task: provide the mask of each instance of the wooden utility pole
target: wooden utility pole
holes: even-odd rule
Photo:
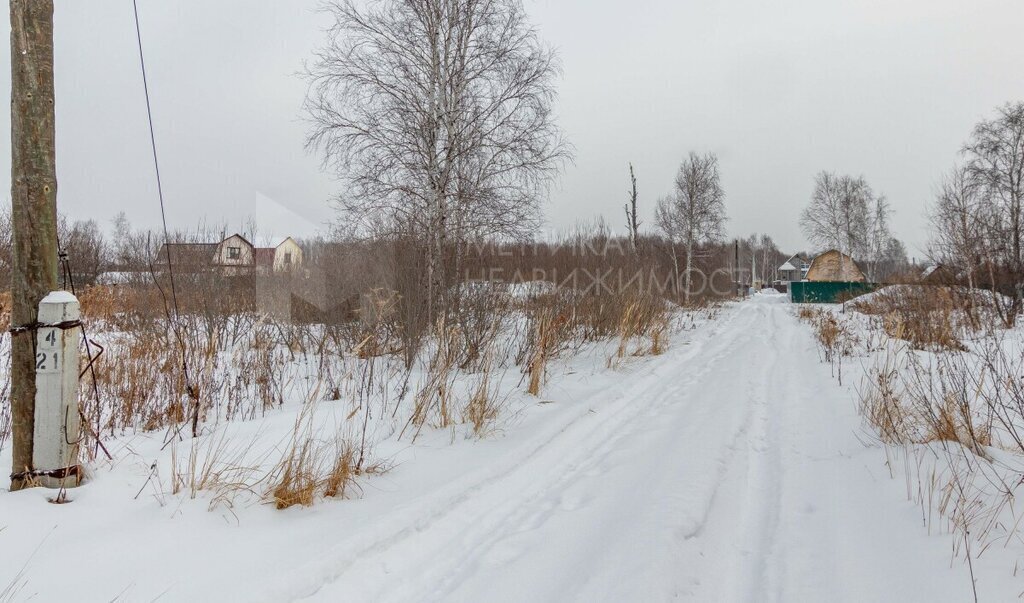
[[[11,490],[19,490],[29,485],[29,480],[17,476],[33,469],[33,441],[36,388],[34,342],[38,306],[43,297],[57,288],[58,265],[56,219],[55,122],[53,60],[53,0],[10,0],[11,42],[11,82],[12,204],[13,240],[11,393],[12,409],[13,455]]]
[[[736,288],[736,295],[740,296],[742,292],[742,286],[740,282],[739,267],[739,244],[738,239],[734,239],[734,280]]]

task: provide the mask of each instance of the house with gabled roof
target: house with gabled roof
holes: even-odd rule
[[[840,282],[866,282],[866,276],[851,256],[845,254],[835,249],[824,252],[815,257],[807,271],[805,278],[809,281]]]
[[[218,272],[226,276],[237,276],[251,273],[255,263],[255,247],[245,237],[236,233],[222,240],[217,246],[213,263]]]
[[[804,279],[810,266],[810,262],[800,254],[795,254],[789,258],[781,265],[777,269],[777,280],[782,283],[786,283],[800,281]]]
[[[169,259],[174,268],[183,272],[197,272],[214,271],[224,276],[270,275],[290,272],[301,267],[303,262],[302,248],[290,237],[285,238],[278,246],[269,248],[257,248],[245,237],[237,233],[227,237],[218,243],[172,243],[163,245],[158,253],[157,264],[166,268]]]

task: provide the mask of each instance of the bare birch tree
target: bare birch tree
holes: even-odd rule
[[[875,200],[872,190],[864,179],[824,172],[816,176],[815,187],[810,204],[806,207],[801,216],[800,223],[806,237],[811,244],[823,249],[834,248],[851,257],[863,254],[869,245],[872,222],[872,206]]]
[[[637,251],[639,223],[637,213],[638,192],[637,187],[637,182],[632,162],[629,166],[630,174],[631,187],[628,193],[629,195],[628,202],[625,206],[627,233],[628,232],[632,250]]]
[[[553,118],[554,82],[559,70],[555,52],[543,44],[528,20],[520,0],[379,0],[364,8],[351,0],[331,0],[324,5],[336,20],[308,73],[311,84],[305,105],[313,126],[307,144],[322,153],[325,166],[339,175],[345,187],[336,202],[351,232],[411,235],[423,241],[427,250],[428,315],[443,307],[449,276],[446,250],[455,246],[457,259],[469,238],[489,236],[514,237],[527,235],[540,221],[540,206],[550,182],[571,152]]]
[[[752,234],[746,241],[744,247],[749,247],[749,252],[753,257],[752,263],[755,268],[754,271],[753,280],[758,280],[764,283],[771,283],[774,279],[778,267],[786,258],[769,234],[762,233],[760,234]]]
[[[944,263],[955,269],[961,269],[966,276],[970,287],[976,286],[976,272],[981,258],[985,256],[986,222],[983,217],[986,212],[977,184],[966,167],[958,166],[943,178],[929,216],[932,228],[929,252],[934,261]]]
[[[866,253],[868,272],[868,280],[877,282],[881,275],[882,265],[886,262],[893,238],[889,225],[889,219],[892,213],[888,200],[883,196],[875,197],[871,194],[869,204],[869,222]]]
[[[989,261],[999,266],[1009,280],[1007,293],[1011,293],[1013,302],[1004,318],[1011,325],[1021,309],[1022,285],[1024,278],[1024,202],[1024,101],[1000,106],[994,119],[982,121],[975,126],[971,138],[962,150],[966,160],[966,174],[984,207],[989,210],[986,222]]]
[[[725,193],[721,186],[717,156],[711,153],[700,155],[692,151],[679,168],[672,192],[657,203],[656,214],[657,225],[673,242],[678,241],[685,245],[686,261],[684,277],[684,301],[688,304],[690,300],[691,282],[691,273],[693,269],[693,256],[696,245],[719,240],[722,236],[726,216],[724,203]]]

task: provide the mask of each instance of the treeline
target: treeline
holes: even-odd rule
[[[932,232],[929,251],[933,260],[940,264],[942,277],[950,281],[997,290],[1010,298],[1010,303],[998,305],[1006,324],[1012,324],[1022,308],[1022,284],[1024,280],[1024,155],[1024,101],[999,106],[993,118],[983,120],[976,125],[961,150],[962,161],[951,169],[941,183],[930,213]]]
[[[892,213],[889,201],[884,195],[876,193],[864,177],[823,171],[816,175],[812,198],[800,216],[800,224],[807,240],[821,251],[835,249],[859,262],[868,281],[887,282],[902,274],[908,266],[906,249],[902,242],[892,234],[889,221]]]

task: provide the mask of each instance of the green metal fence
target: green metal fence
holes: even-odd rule
[[[794,303],[839,303],[873,291],[878,288],[879,284],[862,282],[804,281],[790,283],[790,300]]]

